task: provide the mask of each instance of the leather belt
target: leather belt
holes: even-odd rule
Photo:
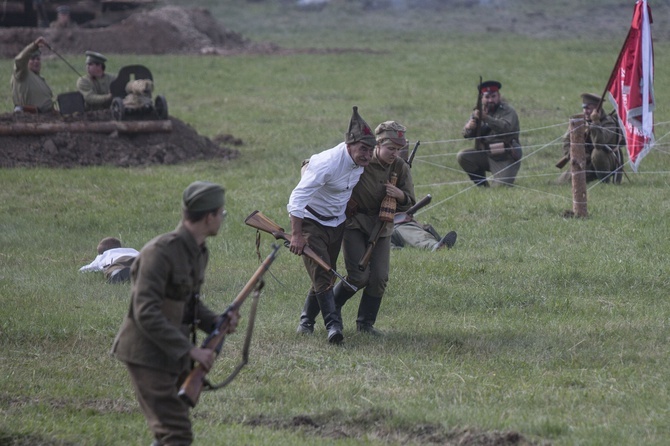
[[[337,217],[335,216],[331,216],[327,217],[323,216],[315,211],[309,206],[308,207],[307,205],[305,209],[322,221],[331,221],[337,219]]]

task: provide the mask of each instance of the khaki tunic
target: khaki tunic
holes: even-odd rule
[[[25,47],[14,60],[14,67],[10,83],[12,90],[13,101],[15,106],[36,106],[40,112],[45,113],[49,112],[53,110],[53,94],[45,79],[28,68],[28,64],[33,53],[40,48],[34,42]]]
[[[346,222],[343,243],[343,253],[349,281],[359,288],[365,287],[365,294],[376,297],[382,297],[384,293],[388,280],[390,266],[390,237],[393,231],[393,222],[383,223],[380,236],[373,250],[369,264],[365,271],[359,271],[358,264],[366,250],[368,241],[374,230],[379,218],[381,204],[386,195],[386,184],[389,180],[392,172],[398,173],[398,178],[396,184],[405,194],[405,200],[398,200],[397,212],[408,210],[415,202],[414,187],[409,165],[402,159],[398,157],[392,165],[385,165],[378,160],[375,153],[369,165],[365,169],[352,193],[352,198],[359,206],[356,214],[348,218]]]
[[[105,73],[100,79],[94,79],[87,75],[79,78],[76,84],[77,90],[81,93],[84,98],[87,110],[99,110],[107,108],[111,105],[112,99],[110,91],[110,86],[116,76]]]
[[[193,346],[189,337],[189,325],[192,321],[192,312],[188,309],[193,303],[193,296],[200,292],[209,255],[206,246],[198,246],[194,238],[186,228],[181,225],[174,231],[154,238],[141,251],[131,267],[131,298],[130,307],[113,344],[112,352],[121,361],[175,374],[179,374],[188,369],[190,362],[188,354]],[[196,306],[200,330],[210,333],[217,316],[199,300]]]
[[[217,316],[194,297],[201,289],[208,260],[208,251],[205,245],[198,246],[193,235],[181,224],[176,230],[153,239],[142,249],[131,267],[131,301],[129,310],[112,346],[112,353],[127,366],[139,405],[158,444],[175,445],[190,445],[193,440],[192,428],[189,416],[189,406],[178,397],[179,376],[189,369],[190,362],[188,353],[193,346],[189,337],[189,325],[197,314],[199,328],[209,333],[212,329]]]
[[[586,162],[585,169],[587,182],[608,177],[618,166],[617,156],[622,156],[618,144],[619,140],[618,125],[614,117],[601,110],[599,124],[588,122],[584,130],[585,134],[585,146]],[[568,131],[564,137],[563,146],[563,151],[564,155],[569,155],[570,151],[570,134]],[[559,178],[559,182],[566,182],[570,177],[567,171],[567,175],[563,175]]]
[[[520,146],[518,145],[520,128],[518,116],[513,107],[506,102],[502,102],[495,111],[487,116],[482,122],[480,133],[480,137],[484,137],[483,142],[487,149],[490,144],[499,143],[504,143],[506,148],[519,147],[515,149],[511,149],[501,156],[492,157],[488,150],[466,149],[459,152],[457,156],[458,163],[468,174],[481,177],[485,177],[488,171],[492,172],[494,185],[505,184],[509,185],[513,184],[520,167]],[[463,136],[468,139],[476,137],[475,129],[463,128]]]

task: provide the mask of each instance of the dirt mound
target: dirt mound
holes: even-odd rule
[[[61,29],[19,28],[0,28],[0,56],[13,58],[30,42],[43,34],[53,49],[62,54],[80,54],[94,47],[97,52],[117,54],[194,54],[242,51],[246,49],[252,50],[255,45],[239,34],[228,30],[210,14],[209,10],[202,8],[185,9],[178,7],[170,6],[137,13],[118,23],[104,28],[86,28],[82,27]]]
[[[227,146],[240,146],[242,141],[230,135],[218,135],[213,140],[198,134],[193,128],[176,118],[171,117],[172,132],[166,133],[120,133],[64,132],[35,136],[0,136],[0,168],[25,167],[41,166],[46,167],[68,167],[102,165],[112,165],[121,167],[142,166],[157,164],[176,164],[194,160],[233,159],[239,156],[239,151]],[[31,123],[36,125],[69,122],[81,122],[112,121],[111,111],[105,110],[64,118],[55,116],[24,114],[8,114],[0,115],[0,127],[10,127],[15,124]]]
[[[219,135],[212,140],[200,135],[186,123],[171,117],[172,132],[166,133],[135,133],[62,131],[45,135],[0,136],[0,168],[26,166],[67,167],[99,165],[136,166],[155,164],[175,164],[193,160],[220,159],[232,159],[239,155],[238,151],[226,146],[241,145],[242,141],[230,135]],[[104,53],[163,54],[185,54],[239,52],[254,46],[239,34],[228,31],[203,8],[186,9],[171,6],[134,14],[119,23],[103,28],[87,28],[81,27],[64,29],[8,28],[0,29],[0,55],[11,58],[15,57],[27,43],[42,35],[59,54],[81,54],[95,42],[95,50]],[[49,125],[74,121],[83,122],[112,121],[111,111],[106,110],[73,116],[17,114],[11,113],[0,115],[0,127],[6,128],[27,123]]]

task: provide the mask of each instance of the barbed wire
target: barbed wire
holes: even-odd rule
[[[415,215],[421,214],[439,206],[478,186],[469,179],[426,184],[415,184],[415,188],[429,188],[449,186],[468,185],[467,187],[439,201],[421,209]],[[551,147],[562,146],[568,134],[567,130],[558,137],[546,143],[533,145],[522,145],[525,153],[522,158],[506,167],[503,171]],[[433,158],[457,156],[459,152],[445,152],[418,156],[414,157],[414,162],[422,163],[449,171],[462,174],[464,170],[432,161]],[[509,186],[545,195],[563,200],[569,203],[573,203],[573,197],[521,185],[515,182]],[[665,154],[670,154],[670,144],[660,144],[658,143],[670,135],[670,131],[655,139],[653,150]],[[569,121],[556,124],[519,131],[518,136],[558,127],[568,127]],[[463,138],[449,139],[429,141],[421,141],[420,145],[447,144],[459,144],[463,142]],[[532,178],[550,176],[555,178],[556,173],[539,173],[533,174],[516,175],[516,179]],[[586,191],[589,191],[608,181],[610,177],[596,180]],[[670,121],[655,123],[655,129],[670,125]],[[670,174],[669,170],[652,172],[648,171],[643,174]],[[517,135],[513,133],[501,134],[495,136]],[[486,180],[492,180],[494,176],[488,176]],[[496,180],[504,179],[497,175]],[[470,138],[466,141],[471,141],[476,138]]]

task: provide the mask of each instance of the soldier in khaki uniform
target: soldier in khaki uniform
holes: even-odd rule
[[[502,97],[499,91],[502,87],[500,82],[494,81],[485,81],[478,86],[482,97],[482,116],[479,116],[479,110],[475,110],[463,129],[463,136],[470,139],[479,136],[474,148],[462,150],[457,154],[457,161],[473,182],[478,186],[488,187],[489,183],[486,179],[486,172],[491,171],[493,185],[512,185],[519,170],[522,151],[519,141],[520,124],[517,113]],[[479,135],[476,134],[479,121]]]
[[[99,53],[91,51],[85,51],[87,75],[79,78],[76,84],[77,90],[81,93],[84,98],[85,104],[87,110],[100,110],[110,107],[112,100],[112,94],[109,87],[117,76],[105,73],[107,58]]]
[[[198,181],[188,186],[183,193],[183,215],[180,225],[172,232],[158,236],[144,246],[131,268],[131,298],[130,307],[113,344],[112,353],[126,365],[141,409],[155,438],[153,445],[191,445],[193,438],[188,405],[178,397],[179,380],[191,367],[191,361],[198,361],[207,371],[212,365],[216,356],[214,350],[195,347],[189,338],[189,330],[195,330],[193,325],[209,334],[219,316],[204,305],[199,296],[209,255],[205,239],[217,234],[225,215],[223,188],[216,184]],[[236,327],[238,314],[230,315],[231,327]]]
[[[584,93],[581,95],[582,105],[586,125],[584,129],[586,160],[585,173],[587,182],[598,180],[608,183],[612,179],[617,185],[621,180],[621,170],[616,169],[621,168],[623,159],[620,144],[620,137],[618,124],[615,118],[605,112],[602,108],[598,108],[601,97],[591,93]],[[566,157],[570,155],[570,135],[567,131],[563,143],[563,152]],[[571,170],[561,174],[558,180],[559,185],[571,182]]]
[[[346,219],[343,243],[343,249],[348,282],[360,289],[365,288],[361,297],[356,323],[358,331],[378,335],[382,333],[373,327],[375,323],[388,280],[390,264],[390,240],[393,229],[393,222],[382,222],[379,217],[382,201],[388,195],[396,199],[398,210],[407,210],[415,203],[414,188],[409,166],[400,156],[400,151],[408,144],[405,135],[405,127],[394,121],[387,121],[377,126],[375,132],[376,144],[373,156],[352,193],[351,200],[353,213]],[[339,314],[342,307],[355,293],[340,281],[334,288],[335,305]],[[378,225],[382,228],[379,237],[374,247],[368,264],[364,271],[359,270],[358,265],[367,248],[368,241]],[[389,181],[393,172],[398,176],[395,186]]]
[[[433,252],[443,249],[445,246],[448,250],[456,244],[457,234],[455,231],[450,231],[443,237],[429,224],[423,224],[419,222],[411,215],[404,212],[395,213],[394,220],[394,229],[391,238],[391,247],[394,249],[401,249],[408,246],[429,250]]]
[[[375,128],[376,145],[373,157],[352,193],[355,212],[346,220],[343,249],[348,282],[360,289],[364,288],[359,305],[356,322],[357,331],[378,335],[382,333],[374,327],[388,281],[390,265],[390,251],[393,223],[380,221],[380,209],[382,202],[387,195],[396,199],[396,210],[401,211],[409,209],[415,202],[414,187],[409,165],[399,155],[401,150],[407,146],[407,141],[405,136],[406,128],[395,121],[385,121]],[[367,248],[369,239],[380,225],[381,231],[373,250],[369,262],[364,271],[360,271],[358,265]],[[335,288],[335,303],[339,310],[355,293],[340,281]],[[398,176],[395,187],[390,181],[392,172]]]
[[[78,26],[76,22],[71,19],[71,11],[69,6],[65,5],[61,5],[56,8],[57,16],[55,21],[52,21],[48,26],[53,29],[58,29],[77,28]]]
[[[25,47],[14,60],[14,66],[12,76],[10,81],[15,111],[20,111],[36,113],[44,113],[53,112],[54,108],[53,103],[53,94],[45,79],[40,75],[41,69],[41,54],[40,47],[48,44],[44,37],[40,37]]]

